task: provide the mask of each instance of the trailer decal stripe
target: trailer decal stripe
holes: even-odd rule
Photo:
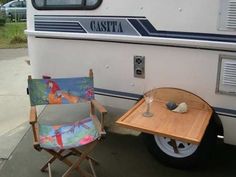
[[[146,19],[136,19],[132,20],[137,22],[135,23],[133,22],[134,27],[143,31],[144,30],[146,31],[142,33],[143,36],[152,37],[172,38],[184,39],[197,40],[215,41],[226,42],[236,42],[236,36],[234,35],[223,35],[219,34],[201,33],[186,32],[170,31],[162,31],[156,30],[154,26]],[[142,25],[139,25],[140,24]],[[141,26],[143,27],[140,27]]]
[[[135,28],[142,36],[148,36],[148,33],[139,22],[139,20],[133,19],[128,19],[129,21]]]
[[[226,42],[231,42],[236,43],[236,36],[230,35],[211,34],[201,33],[194,33],[184,32],[166,31],[159,31],[155,34],[151,34],[150,36],[155,37],[172,38],[184,39],[195,40],[213,41]]]
[[[62,22],[46,21],[35,21],[35,30],[38,31],[46,31],[63,32],[67,32],[82,33],[86,33],[86,32],[80,24],[79,22],[68,21]]]
[[[71,32],[81,33],[100,34],[122,35],[131,36],[141,36],[136,28],[130,23],[129,19],[133,20],[133,17],[105,17],[79,16],[50,16],[52,15],[40,16],[36,15],[35,18],[35,31],[40,31]],[[75,27],[76,25],[77,29],[68,29],[72,26]],[[138,19],[144,19],[146,18],[141,17]]]
[[[146,17],[124,16],[82,16],[60,15],[35,15],[35,31],[64,32],[80,33],[101,34],[119,35],[130,36],[138,36],[162,38],[171,38],[191,40],[216,41],[214,42],[227,42],[236,43],[236,35],[230,35],[207,33],[185,32],[173,31],[169,31],[157,30],[152,24]],[[75,27],[71,30],[70,27]]]

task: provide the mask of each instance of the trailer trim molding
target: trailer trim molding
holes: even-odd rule
[[[84,40],[91,41],[108,42],[127,43],[145,45],[154,45],[165,46],[176,47],[191,48],[196,49],[224,51],[231,52],[235,52],[236,50],[236,43],[212,42],[214,41],[191,40],[180,39],[172,38],[162,38],[154,37],[156,38],[150,37],[142,37],[141,41],[139,36],[139,38],[133,36],[129,36],[113,35],[114,36],[103,34],[87,34],[83,33],[77,34],[70,33],[52,32],[41,32],[29,30],[25,30],[25,33],[29,36],[35,37],[38,38],[55,39],[60,40]]]

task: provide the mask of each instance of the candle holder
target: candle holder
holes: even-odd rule
[[[144,94],[145,104],[146,104],[145,111],[143,114],[144,117],[152,117],[153,115],[153,113],[151,111],[151,105],[153,101],[154,98],[152,97],[154,97],[153,90],[150,91]]]

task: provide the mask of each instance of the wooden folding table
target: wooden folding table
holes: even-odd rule
[[[118,124],[125,127],[147,133],[168,137],[172,139],[190,143],[195,144],[199,144],[201,141],[213,113],[212,109],[204,100],[197,96],[187,91],[173,88],[159,88],[154,90],[154,100],[152,104],[151,109],[153,116],[151,117],[144,117],[143,114],[145,107],[145,103],[144,99],[141,100],[117,121]],[[177,113],[167,109],[166,104],[169,101],[173,101],[177,103],[185,102],[188,106],[188,111],[185,113]]]

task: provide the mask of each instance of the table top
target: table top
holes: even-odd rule
[[[188,111],[185,113],[178,113],[171,111],[166,108],[166,102],[162,100],[154,100],[151,106],[151,111],[154,115],[151,117],[144,117],[143,113],[145,109],[145,103],[144,99],[142,99],[116,122],[120,125],[132,129],[147,133],[154,134],[178,140],[195,144],[199,144],[201,141],[212,115],[212,109],[199,109],[198,107],[194,107],[188,106]]]

